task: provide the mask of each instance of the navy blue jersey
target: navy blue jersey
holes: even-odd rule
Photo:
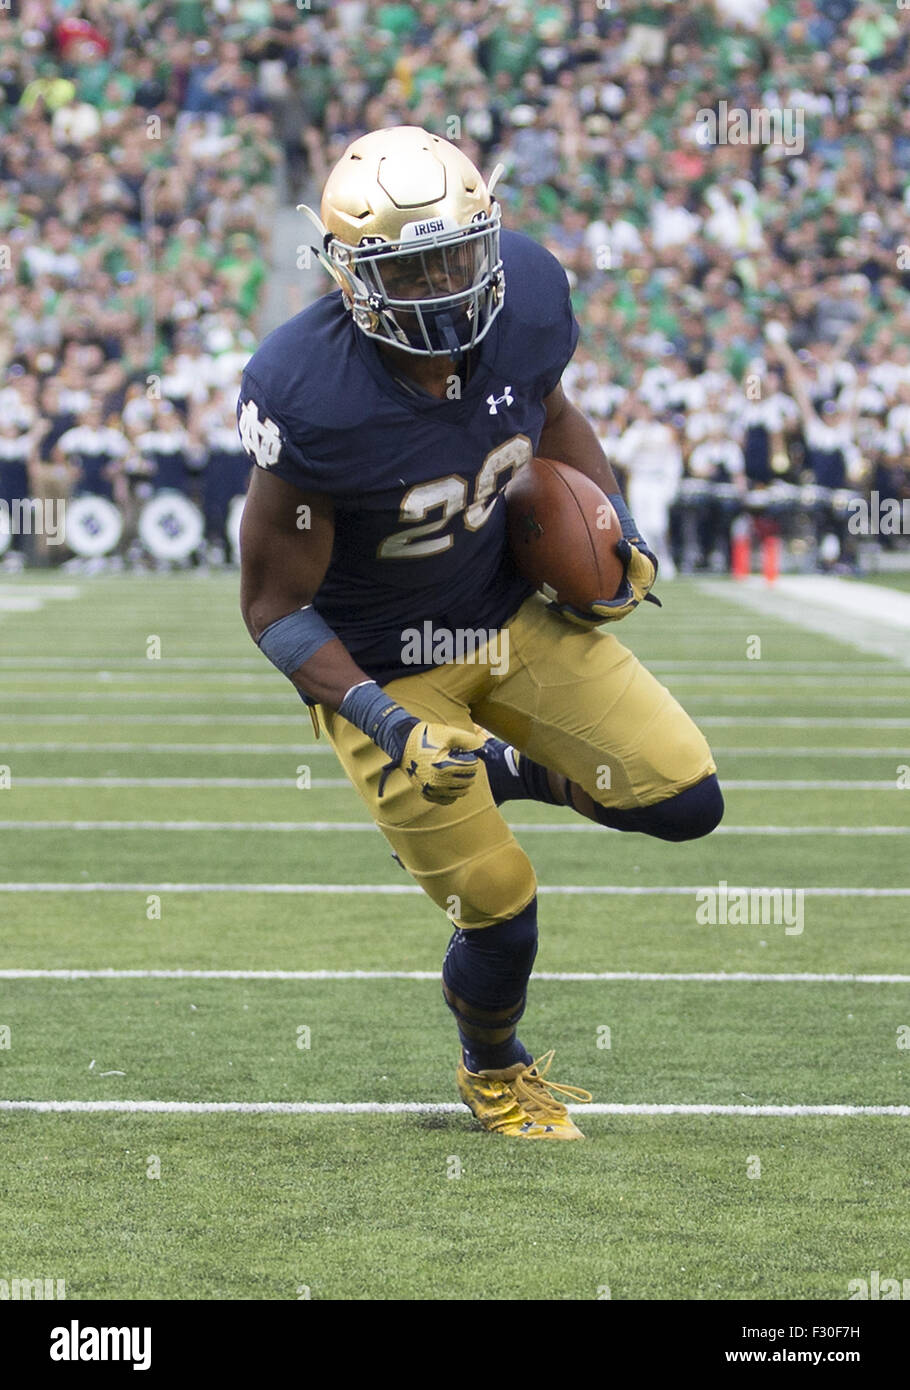
[[[168,452],[148,450],[144,456],[154,465],[153,484],[156,490],[165,489],[176,490],[184,493],[188,491],[189,477],[185,452],[181,451]]]
[[[81,472],[74,486],[74,495],[91,494],[113,500],[113,482],[104,472],[111,462],[111,455],[107,453],[85,453],[77,456],[70,460],[80,465]]]
[[[454,378],[449,399],[433,398],[386,365],[375,344],[355,327],[338,291],[324,296],[266,338],[244,371],[238,408],[241,439],[256,464],[306,492],[330,495],[335,509],[335,540],[329,568],[313,604],[367,674],[380,682],[428,668],[402,662],[403,631],[429,622],[435,630],[497,629],[511,617],[534,589],[515,570],[506,546],[504,487],[515,470],[535,454],[545,418],[544,398],[555,389],[579,337],[564,271],[554,256],[520,233],[502,232],[501,247],[506,284],[504,306],[475,352],[466,385]]]

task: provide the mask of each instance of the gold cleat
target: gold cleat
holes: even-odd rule
[[[471,1073],[460,1060],[456,1073],[458,1089],[462,1099],[484,1128],[494,1133],[530,1139],[573,1140],[585,1137],[568,1115],[566,1106],[551,1093],[558,1092],[580,1103],[591,1103],[592,1094],[581,1088],[561,1085],[546,1078],[554,1054],[552,1050],[531,1064],[518,1063],[508,1068]]]

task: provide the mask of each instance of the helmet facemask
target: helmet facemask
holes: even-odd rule
[[[500,213],[494,200],[489,214],[478,213],[467,227],[447,226],[445,217],[405,225],[398,241],[366,238],[356,247],[328,237],[325,254],[341,273],[336,277],[351,301],[355,324],[369,337],[412,354],[427,356],[442,355],[456,357],[474,347],[484,337],[502,304],[504,282],[499,247]]]

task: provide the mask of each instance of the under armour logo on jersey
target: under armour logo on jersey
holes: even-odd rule
[[[507,385],[502,396],[497,398],[491,395],[487,397],[487,403],[490,407],[489,414],[494,415],[498,414],[497,407],[502,404],[509,406],[513,404],[514,399],[511,392],[511,386]]]
[[[244,448],[257,465],[265,469],[275,464],[279,459],[282,441],[277,425],[269,419],[261,420],[256,403],[252,400],[247,400],[239,413],[238,422],[239,435]]]

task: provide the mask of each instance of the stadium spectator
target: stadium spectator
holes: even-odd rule
[[[853,0],[696,0],[684,7],[658,0],[575,0],[568,5],[458,0],[452,5],[313,0],[310,9],[278,0],[20,0],[0,39],[0,229],[12,261],[1,273],[0,348],[0,391],[47,420],[37,464],[67,472],[61,440],[100,410],[102,422],[121,417],[128,440],[158,429],[159,403],[172,402],[184,430],[209,406],[217,418],[259,336],[282,151],[290,203],[303,197],[303,180],[319,183],[349,140],[377,125],[419,122],[460,143],[476,161],[507,166],[499,189],[506,221],[549,245],[566,266],[590,355],[568,375],[610,439],[624,403],[671,432],[691,477],[697,448],[721,435],[744,455],[744,476],[753,490],[809,474],[868,489],[878,471],[902,488],[894,441],[906,448],[910,374],[910,266],[905,262],[906,216],[910,201],[910,35],[890,7]],[[718,115],[725,107],[797,116],[798,141],[704,139],[704,114]],[[769,318],[784,323],[813,412],[806,414],[762,335]],[[16,440],[31,427],[16,415]]]
[[[643,532],[651,536],[661,559],[661,577],[670,578],[676,573],[669,542],[670,512],[683,472],[683,455],[674,431],[669,424],[660,419],[654,419],[644,402],[632,400],[624,411],[629,422],[618,441],[615,452],[616,461],[622,466],[627,482],[627,499]]]
[[[129,440],[122,430],[104,420],[101,405],[91,400],[78,417],[77,424],[59,437],[54,446],[55,457],[77,469],[76,493],[90,493],[122,501],[123,493],[119,483],[121,472],[119,465],[129,449]]]

